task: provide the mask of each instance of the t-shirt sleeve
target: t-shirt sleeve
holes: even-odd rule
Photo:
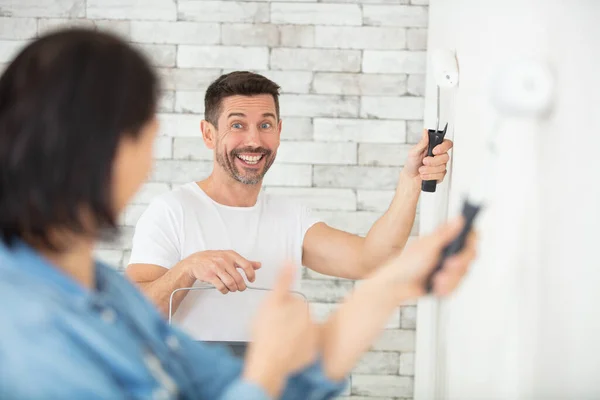
[[[180,261],[181,257],[180,246],[180,239],[179,235],[181,224],[181,218],[178,217],[178,209],[163,198],[158,198],[153,201],[144,212],[139,219],[136,225],[132,243],[131,257],[128,264],[151,264],[160,266],[166,268],[170,268]]]

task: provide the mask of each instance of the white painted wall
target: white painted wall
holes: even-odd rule
[[[478,225],[482,241],[479,259],[466,282],[456,296],[436,307],[431,301],[419,305],[416,362],[415,399],[591,399],[600,397],[600,318],[596,307],[600,304],[600,262],[597,257],[600,196],[596,150],[600,145],[600,59],[598,50],[600,43],[600,3],[593,1],[517,1],[437,0],[430,3],[429,50],[440,47],[456,50],[460,67],[460,86],[456,97],[455,144],[452,181],[448,198],[450,214],[457,213],[464,193],[481,167],[478,157],[484,135],[492,126],[495,109],[489,103],[488,81],[499,61],[509,58],[538,57],[548,62],[556,80],[555,108],[548,119],[532,124],[517,120],[500,119],[499,168],[491,193],[491,203]],[[447,216],[431,203],[422,203],[422,230],[426,231]],[[435,104],[432,79],[427,80],[426,118],[430,123]],[[429,343],[435,343],[434,351],[420,351]],[[446,200],[441,192],[437,201]]]

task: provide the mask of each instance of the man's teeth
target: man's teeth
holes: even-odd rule
[[[248,164],[257,164],[260,160],[262,157],[262,155],[253,156],[241,155],[236,156]]]

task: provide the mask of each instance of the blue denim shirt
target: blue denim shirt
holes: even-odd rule
[[[19,242],[12,250],[0,244],[0,399],[154,399],[261,400],[270,398],[260,387],[241,378],[242,363],[226,349],[193,341],[174,327],[169,326],[149,302],[120,274],[107,266],[96,263],[96,290],[87,290],[49,264],[27,245]],[[315,364],[288,379],[282,399],[329,399],[340,393],[346,383],[329,381],[323,374],[320,363]]]

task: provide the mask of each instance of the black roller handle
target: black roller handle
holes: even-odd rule
[[[443,249],[439,262],[426,281],[426,292],[431,293],[433,286],[433,278],[436,273],[441,270],[446,259],[451,256],[460,252],[464,247],[467,237],[472,229],[474,221],[481,208],[481,205],[476,205],[471,203],[466,199],[463,205],[462,214],[465,220],[465,223],[459,235],[449,244]]]
[[[446,124],[443,130],[432,129],[428,130],[428,139],[429,137],[428,145],[427,156],[433,156],[433,150],[435,147],[443,142],[446,132],[448,124]],[[437,180],[428,180],[422,182],[422,191],[427,192],[436,192]]]

